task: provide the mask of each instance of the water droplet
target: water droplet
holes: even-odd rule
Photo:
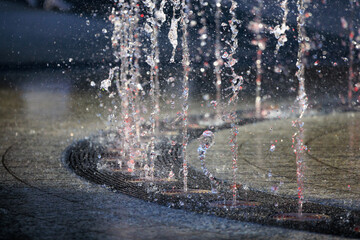
[[[108,88],[111,87],[111,81],[108,79],[104,80],[101,82],[100,88],[105,90],[108,91]]]
[[[275,144],[272,144],[270,147],[270,151],[273,152],[274,152],[276,147]]]
[[[218,102],[214,100],[210,102],[210,105],[215,109],[216,109],[217,103]]]
[[[175,177],[175,175],[173,171],[171,170],[169,173],[168,178],[170,179],[174,179]]]
[[[203,97],[204,100],[207,101],[209,100],[210,96],[209,94],[204,94]]]
[[[168,34],[168,38],[170,42],[173,47],[172,58],[171,56],[170,62],[174,62],[175,60],[175,54],[176,48],[178,44],[178,33],[177,35],[178,22],[180,19],[181,18],[176,19],[174,15],[171,21],[171,24],[170,29]]]
[[[199,139],[201,145],[200,146],[206,150],[207,149],[211,147],[214,143],[214,133],[212,132],[213,131],[208,130],[204,131]]]
[[[150,25],[146,23],[144,29],[147,33],[152,33],[153,31],[153,30],[150,26]]]
[[[169,77],[167,80],[168,85],[169,84],[174,82],[175,80],[175,78],[173,77]]]

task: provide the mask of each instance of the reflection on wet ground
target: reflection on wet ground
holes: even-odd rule
[[[68,239],[72,238],[109,239],[165,239],[169,238],[178,239],[237,239],[241,238],[278,239],[299,239],[310,238],[314,239],[329,238],[329,236],[255,224],[229,220],[170,209],[110,191],[100,186],[90,184],[74,175],[64,168],[60,162],[60,158],[62,151],[75,140],[85,138],[110,127],[99,115],[106,115],[106,109],[99,107],[99,101],[95,98],[97,94],[87,91],[74,90],[67,79],[57,74],[51,74],[51,78],[43,79],[38,75],[13,88],[1,88],[0,93],[0,149],[2,156],[2,163],[0,169],[0,238],[11,238]],[[266,138],[252,138],[254,146],[260,142],[256,152],[252,152],[249,143],[247,159],[256,159],[255,154],[267,154],[270,141],[276,139],[280,140],[281,136],[274,136]],[[246,170],[252,173],[243,178],[253,187],[262,186],[255,180],[261,178],[266,179],[267,172],[258,171],[260,177],[254,178],[254,169],[249,165]],[[350,130],[348,144],[355,154],[358,144],[355,121],[353,126],[355,130]],[[292,177],[292,164],[288,164],[288,171],[282,172],[272,167],[274,183],[280,181],[276,174]],[[268,122],[246,127],[249,137],[259,128],[269,129],[269,125],[278,122]],[[273,153],[267,158],[269,162],[277,160],[286,165],[283,158],[275,157],[282,145],[278,145]],[[312,148],[312,153],[316,158],[315,144],[322,144],[316,139],[309,143]],[[351,186],[351,190],[357,190],[356,181],[344,183]],[[348,137],[344,136],[338,140],[339,144],[346,141],[340,140]],[[333,166],[340,166],[334,159]],[[262,164],[267,170],[271,165]],[[220,145],[219,139],[213,150]],[[355,162],[356,154],[349,163]],[[349,165],[347,169],[356,170]],[[213,154],[209,150],[208,157]],[[288,156],[292,158],[290,150]],[[246,165],[241,162],[240,167]],[[280,134],[275,132],[275,124],[273,133]],[[241,148],[246,149],[245,145]]]
[[[334,113],[329,115],[308,117],[304,119],[305,125],[305,143],[309,149],[305,157],[305,184],[304,195],[307,200],[316,200],[325,203],[342,205],[346,207],[359,208],[359,196],[360,192],[359,175],[359,168],[357,161],[360,157],[359,143],[360,139],[359,113]],[[243,185],[254,189],[293,197],[297,196],[296,164],[292,146],[292,136],[296,131],[292,126],[291,118],[284,120],[274,120],[243,126],[239,128],[238,170],[237,175],[238,181]],[[206,162],[209,169],[219,178],[231,180],[231,154],[229,144],[229,130],[223,130],[215,134],[215,145],[207,152]],[[194,154],[191,163],[200,169],[200,163]],[[191,146],[192,153],[199,145],[195,141]]]

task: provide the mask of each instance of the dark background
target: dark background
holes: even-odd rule
[[[50,76],[55,72],[67,76],[74,91],[90,90],[90,80],[98,83],[107,77],[109,65],[114,62],[110,40],[112,32],[112,26],[108,19],[109,12],[114,3],[110,1],[83,1],[67,0],[70,8],[65,11],[54,7],[48,11],[44,9],[44,1],[38,1],[38,5],[30,7],[26,1],[0,1],[0,80],[3,87],[16,87],[18,83],[24,81],[23,75],[29,76],[45,71]],[[359,34],[360,7],[355,4],[355,9],[351,11],[349,1],[339,0],[312,0],[306,12],[311,14],[306,23],[306,31],[312,47],[307,53],[306,85],[308,93],[316,98],[320,93],[330,98],[346,97],[349,61],[349,31],[341,26],[341,17],[353,23],[356,38]],[[195,14],[190,15],[190,20],[194,20],[199,24],[189,29],[189,41],[192,64],[192,73],[190,78],[191,96],[195,97],[202,93],[214,93],[214,76],[213,71],[215,31],[214,14],[214,1],[209,1],[209,6],[201,6],[199,1],[193,0],[190,7]],[[295,1],[289,1],[290,12],[288,18],[288,24],[290,29],[287,33],[288,42],[281,48],[278,55],[274,54],[276,40],[272,34],[266,32],[262,34],[267,40],[267,47],[263,54],[263,73],[262,96],[295,96],[298,82],[294,75],[297,51],[298,47],[296,25],[297,10]],[[239,47],[235,57],[239,60],[235,67],[237,72],[245,77],[244,93],[253,97],[255,90],[255,72],[256,47],[250,43],[256,37],[246,26],[255,18],[252,10],[257,1],[251,0],[237,1],[239,5],[236,11],[238,19],[242,21],[238,33]],[[172,48],[167,38],[172,10],[171,3],[166,3],[165,10],[168,14],[167,20],[160,30],[159,40],[160,50],[160,78],[162,89],[166,89],[168,76],[181,76],[181,54],[176,55],[176,64],[169,63]],[[281,23],[282,17],[279,1],[265,1],[261,20],[270,27]],[[209,29],[206,47],[200,47],[198,31],[202,26],[196,13],[203,11]],[[221,22],[227,22],[230,18],[228,11],[231,1],[222,1],[222,9]],[[359,50],[355,49],[353,53],[355,58],[354,64],[355,74],[354,86],[359,80]],[[145,82],[147,81],[146,74],[148,67],[143,58],[140,63]],[[222,37],[226,40],[230,37],[229,29],[222,27]],[[230,85],[223,74],[224,81],[223,89]],[[42,78],[42,84],[46,85],[48,80]],[[274,71],[275,67],[281,70],[280,74]],[[207,70],[203,73],[199,72],[201,67]],[[221,49],[226,50],[224,40]]]

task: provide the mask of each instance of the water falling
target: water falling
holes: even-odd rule
[[[101,82],[100,88],[109,93],[109,98],[113,98],[112,107],[110,116],[116,120],[117,124],[118,132],[121,137],[120,145],[114,148],[119,152],[121,157],[118,160],[118,167],[121,169],[125,161],[129,172],[133,173],[137,162],[141,159],[147,160],[145,157],[146,153],[145,148],[140,141],[141,133],[140,102],[140,97],[143,93],[142,85],[140,83],[139,63],[140,53],[139,30],[138,26],[139,18],[139,6],[138,1],[133,1],[132,3],[118,2],[113,9],[109,19],[114,26],[113,34],[111,39],[114,50],[115,62],[117,66],[112,67],[109,72],[109,77]],[[116,103],[115,96],[118,95],[121,105],[120,109]],[[119,119],[117,119],[116,111],[120,110]]]
[[[238,155],[237,157],[238,145],[237,140],[238,128],[235,124],[235,120],[237,117],[237,116],[236,112],[233,112],[230,117],[232,122],[231,125],[232,126],[231,133],[231,138],[229,142],[231,149],[230,149],[232,153],[232,168],[233,174],[232,193],[232,197],[233,195],[232,202],[235,207],[237,200],[237,188],[236,177],[238,168],[237,167],[237,163]]]
[[[217,188],[216,188],[219,184],[215,179],[214,177],[206,167],[205,162],[206,153],[209,148],[215,143],[214,140],[214,133],[208,130],[207,130],[202,133],[202,134],[199,139],[200,144],[197,151],[198,153],[199,159],[201,162],[201,167],[203,171],[204,174],[209,178],[211,185],[211,192],[213,193],[217,193]]]
[[[200,0],[200,4],[202,7],[203,8],[201,12],[199,13],[202,17],[200,21],[202,25],[202,27],[198,32],[200,36],[201,43],[200,44],[201,47],[205,47],[207,43],[206,42],[206,41],[208,37],[208,30],[206,14],[205,7],[208,6],[208,2],[203,1],[205,0]],[[200,54],[202,53],[200,52],[199,52]]]
[[[261,92],[262,70],[262,54],[265,49],[266,45],[265,37],[264,39],[261,34],[264,28],[264,26],[262,22],[261,21],[261,12],[263,8],[263,1],[261,0],[257,0],[258,2],[258,6],[254,7],[255,21],[256,22],[251,22],[249,28],[256,34],[256,38],[251,42],[258,47],[257,52],[256,56],[257,56],[255,64],[256,64],[256,88],[255,109],[255,116],[258,118],[262,117],[261,116]]]
[[[159,65],[160,61],[159,56],[160,53],[159,48],[159,42],[158,40],[160,28],[166,20],[166,16],[164,12],[164,8],[165,6],[166,0],[162,0],[160,4],[160,6],[159,10],[155,12],[155,17],[156,15],[157,22],[155,26],[156,31],[156,35],[155,42],[156,40],[155,49],[155,65],[156,63],[155,70],[155,97],[156,95],[155,102],[155,110],[156,114],[155,123],[155,131],[158,135],[159,128],[159,124],[160,104],[160,93],[159,72]]]
[[[221,6],[221,0],[216,0],[215,25],[216,23],[215,35],[216,33],[215,48],[215,57],[216,59],[214,63],[215,69],[216,81],[215,86],[216,84],[216,103],[221,105],[221,86],[222,82],[221,75],[221,67],[223,63],[223,59],[222,61],[220,52],[221,48],[220,41],[220,26]],[[217,106],[216,111],[217,118],[221,119],[221,111],[220,113],[221,108]]]
[[[171,20],[171,22],[170,29],[168,34],[168,38],[170,42],[173,47],[172,55],[170,61],[172,63],[176,62],[175,61],[175,54],[178,43],[178,32],[177,34],[178,28],[178,23],[182,17],[176,18],[176,12],[179,8],[180,10],[180,0],[171,0],[171,1],[173,5],[173,16]]]
[[[354,29],[353,25],[354,11],[354,2],[353,0],[349,0],[350,4],[351,12],[351,18],[349,24],[349,63],[348,82],[348,106],[351,107],[352,107],[353,84],[354,78],[353,64],[354,60]]]
[[[156,11],[155,16],[159,23],[158,25],[161,26],[166,20],[166,16],[164,12],[164,8],[166,3],[166,0],[162,0],[160,4],[160,6],[158,10]]]
[[[209,149],[214,145],[214,133],[208,130],[203,132],[195,146],[198,155],[194,159],[201,163],[202,174],[195,170],[190,173],[192,178],[188,180],[188,162],[189,158],[188,134],[196,134],[201,125],[202,115],[193,117],[199,124],[188,125],[189,91],[190,58],[189,45],[192,46],[187,33],[196,28],[196,21],[189,22],[189,17],[197,19],[191,10],[200,9],[195,6],[190,10],[187,0],[168,0],[171,15],[168,20],[165,14],[167,0],[145,0],[132,3],[117,1],[118,10],[113,10],[112,21],[114,25],[114,34],[112,40],[115,51],[116,62],[111,67],[108,78],[101,83],[101,89],[110,92],[110,98],[119,97],[118,102],[112,103],[119,115],[114,117],[118,124],[118,134],[114,138],[121,156],[112,156],[113,151],[106,152],[113,162],[105,161],[111,168],[118,157],[120,169],[125,166],[127,172],[123,173],[126,177],[126,183],[137,182],[136,186],[144,187],[154,201],[163,200],[169,207],[186,205],[207,208],[207,204],[219,208],[243,208],[247,206],[259,206],[260,203],[241,201],[240,197],[256,200],[245,181],[239,195],[239,185],[237,184],[240,144],[239,129],[246,144],[251,145],[250,152],[261,160],[260,165],[265,162],[266,157],[270,155],[270,165],[276,153],[281,150],[282,146],[272,141],[266,150],[270,153],[262,157],[264,148],[262,140],[254,143],[246,134],[237,124],[243,119],[252,117],[252,113],[238,111],[237,104],[244,80],[239,74],[243,66],[236,65],[239,59],[239,37],[243,41],[243,36],[239,36],[240,24],[246,25],[235,17],[238,4],[236,0],[227,1],[231,6],[220,5],[226,1],[215,0],[216,8],[210,9],[215,12],[215,24],[216,30],[214,71],[216,79],[216,100],[210,98],[208,92],[206,99],[209,108],[213,107],[219,116],[224,108],[220,102],[227,98],[229,112],[223,117],[231,127],[230,137],[226,136],[226,151],[230,156],[224,160],[233,162],[231,167],[224,165],[230,172],[230,185],[225,181],[220,183],[205,165],[210,160]],[[176,142],[179,136],[172,136],[171,148],[159,144],[159,153],[155,151],[156,139],[159,135],[159,102],[160,90],[159,77],[160,65],[159,33],[165,21],[169,26],[168,36],[171,46],[172,54],[170,63],[181,58],[176,53],[180,43],[182,48],[183,86],[181,90],[182,110],[177,113],[177,119],[183,126],[173,125],[173,129],[181,131],[181,146]],[[307,95],[305,89],[305,56],[310,41],[305,35],[305,0],[297,0],[298,12],[297,24],[299,46],[296,65],[297,69],[296,76],[299,82],[298,96],[299,116],[293,123],[296,132],[292,137],[297,169],[298,212],[286,216],[302,221],[310,208],[303,212],[305,155],[307,148],[304,142],[304,127],[303,116],[307,109]],[[263,62],[268,60],[262,56],[265,46],[264,32],[268,29],[262,21],[263,0],[256,0],[257,4],[253,11],[255,17],[249,26],[254,38],[252,42],[256,47],[256,117],[261,118],[261,103],[267,99],[261,96],[262,72]],[[141,95],[145,95],[140,80],[139,60],[140,56],[139,21],[141,15],[143,25],[141,31],[145,36],[144,44],[151,47],[144,47],[144,61],[149,65],[148,80],[151,105],[149,125],[140,120],[140,107]],[[271,31],[277,39],[276,54],[286,41],[288,6],[288,0],[279,0],[284,13],[282,22]],[[272,199],[283,199],[279,196],[276,196],[283,182],[272,184],[270,190],[273,195],[269,202],[282,213],[295,203],[287,199],[291,204],[279,203]],[[202,17],[207,11],[201,9],[202,28],[199,32],[201,40],[205,40],[209,31],[206,21],[211,18]],[[264,169],[270,183],[278,180],[277,170],[271,166]],[[197,193],[219,193],[218,195],[204,198],[204,202],[197,202],[192,196]],[[222,96],[224,84],[223,80],[229,76],[231,96]],[[175,84],[178,69],[174,68],[167,80],[168,84]],[[155,171],[155,162],[160,152],[166,163]],[[246,147],[240,149],[244,154],[242,169],[246,172],[245,164],[253,164],[252,159],[247,162]],[[222,10],[227,9],[229,6],[229,22],[221,23]],[[180,185],[178,176],[183,179],[183,189],[174,189]],[[243,210],[229,212],[239,217]],[[176,94],[171,92],[172,101],[175,105]],[[210,180],[211,191],[200,189],[202,187],[208,188]],[[349,146],[356,145],[350,136]],[[140,6],[146,13],[147,17],[140,13]],[[177,161],[183,159],[182,167],[177,165]],[[221,27],[227,36],[222,39]],[[353,184],[347,183],[349,190],[354,188]],[[200,5],[205,6],[205,0],[199,0]],[[249,50],[246,46],[240,46],[240,50]],[[166,193],[168,197],[157,197]],[[259,211],[267,210],[264,205]],[[352,83],[349,78],[349,92]],[[139,163],[139,159],[143,160],[143,166]],[[226,155],[221,152],[217,157]],[[164,122],[173,122],[166,118]],[[226,123],[220,127],[229,127]],[[255,192],[261,196],[270,196]],[[202,78],[196,83],[203,83]],[[171,202],[176,197],[178,202]],[[222,162],[215,158],[217,164]],[[184,203],[183,198],[190,200]],[[189,123],[193,124],[191,116]],[[178,134],[173,130],[172,135]],[[182,37],[178,43],[178,36]],[[202,58],[194,56],[196,60]],[[119,171],[119,168],[110,170]],[[132,191],[130,187],[127,191]]]
[[[133,74],[132,69],[134,50],[133,35],[132,35],[135,30],[134,23],[138,22],[132,18],[133,14],[133,6],[128,4],[124,4],[120,6],[121,11],[117,11],[113,8],[111,17],[111,20],[114,25],[114,30],[112,38],[113,47],[117,49],[114,54],[118,62],[121,62],[120,67],[115,67],[111,69],[110,68],[109,77],[100,84],[103,89],[108,91],[112,84],[112,81],[115,81],[117,92],[121,100],[122,109],[121,114],[120,125],[118,131],[124,138],[122,142],[121,150],[122,160],[128,159],[127,163],[129,171],[133,172],[135,163],[135,159],[138,152],[135,146],[137,146],[133,125],[138,125],[134,123],[134,108],[135,110],[134,102],[132,97],[135,84],[134,81],[135,74]],[[123,22],[123,19],[131,19],[132,21]],[[116,93],[112,93],[110,96],[114,95]]]
[[[145,26],[145,30],[148,29],[147,32],[151,34],[150,36],[151,44],[151,52],[147,56],[146,62],[150,67],[150,90],[149,94],[151,98],[152,106],[152,110],[150,116],[151,127],[150,154],[150,176],[152,180],[154,177],[154,171],[156,155],[155,148],[155,138],[158,132],[159,122],[159,114],[160,110],[159,105],[159,91],[158,66],[159,60],[158,37],[159,27],[157,23],[155,16],[159,17],[160,23],[166,20],[166,18],[163,12],[164,2],[161,3],[160,9],[156,12],[156,0],[155,2],[148,0],[143,2],[149,9],[150,15]]]
[[[183,81],[183,91],[182,95],[183,101],[182,111],[183,123],[183,129],[182,133],[183,137],[182,142],[182,150],[183,168],[184,182],[183,180],[184,186],[184,192],[188,191],[187,177],[188,173],[188,169],[187,152],[186,152],[188,141],[188,103],[189,89],[189,85],[188,80],[189,82],[190,60],[190,56],[188,46],[187,38],[188,32],[187,28],[188,24],[188,7],[185,0],[182,0],[181,7],[181,22],[183,35],[182,38],[182,43],[183,55],[182,62],[184,74]]]
[[[229,43],[230,47],[230,53],[223,55],[223,58],[227,60],[225,65],[230,68],[232,73],[231,78],[232,76],[231,82],[232,96],[229,101],[229,104],[233,104],[232,110],[230,114],[231,126],[231,134],[229,143],[232,154],[232,169],[233,173],[232,194],[232,205],[235,206],[237,202],[237,185],[236,181],[237,171],[237,155],[238,147],[237,140],[238,128],[235,123],[236,119],[237,119],[237,115],[235,107],[236,100],[238,99],[238,94],[242,87],[243,82],[243,78],[235,73],[234,66],[238,61],[233,57],[237,49],[238,45],[237,33],[238,34],[237,24],[240,24],[240,22],[236,17],[235,11],[237,7],[237,3],[233,0],[231,2],[231,6],[229,11],[232,17],[229,23],[232,35],[231,36],[231,43]]]
[[[140,93],[142,89],[140,82],[139,64],[138,63],[140,57],[140,53],[138,35],[138,28],[139,16],[138,18],[139,8],[138,1],[134,1],[134,2],[130,4],[130,14],[132,23],[129,23],[129,35],[130,39],[129,48],[129,66],[129,78],[127,92],[129,100],[130,106],[130,119],[129,123],[133,125],[129,127],[132,129],[131,134],[132,142],[131,140],[132,148],[131,157],[134,161],[144,157],[145,152],[141,145],[140,134],[141,130],[140,109]],[[135,129],[132,127],[135,126]]]
[[[299,102],[299,116],[297,120],[293,121],[293,126],[297,128],[297,132],[293,135],[292,139],[293,143],[294,151],[296,157],[297,173],[297,181],[298,203],[298,214],[302,216],[303,203],[304,197],[303,193],[304,185],[304,173],[305,163],[304,154],[307,148],[304,144],[304,122],[301,120],[308,106],[306,93],[305,88],[305,63],[306,39],[306,35],[304,27],[305,23],[305,8],[303,0],[298,0],[297,4],[298,12],[297,22],[298,38],[299,46],[296,66],[298,69],[296,73],[296,76],[299,82],[299,85],[297,101]]]
[[[231,42],[227,42],[228,46],[229,44],[230,49],[229,53],[225,52],[222,57],[225,59],[225,66],[231,69],[231,82],[232,96],[229,101],[228,104],[234,103],[238,96],[238,94],[242,88],[243,81],[243,77],[235,73],[234,66],[237,62],[237,60],[232,56],[235,54],[238,47],[238,41],[237,37],[238,33],[237,24],[238,24],[242,23],[236,18],[236,14],[235,11],[237,7],[237,3],[233,0],[231,2],[231,6],[229,11],[232,17],[229,23],[232,35],[231,36]]]
[[[289,28],[287,25],[287,16],[289,12],[288,5],[288,0],[283,0],[280,5],[283,12],[283,16],[282,23],[283,24],[275,26],[274,29],[271,30],[270,33],[274,34],[275,38],[278,40],[275,51],[275,54],[277,54],[281,46],[284,46],[285,42],[287,42],[287,40],[286,31],[290,29]]]
[[[134,40],[135,44],[134,53],[134,58],[133,71],[132,78],[134,79],[133,84],[134,94],[133,99],[134,97],[134,107],[133,111],[135,123],[136,135],[136,136],[139,148],[141,145],[141,129],[140,124],[141,126],[140,113],[140,97],[143,90],[142,86],[140,83],[140,73],[139,69],[140,69],[139,63],[140,53],[140,46],[139,37],[138,30],[139,14],[140,10],[138,5],[138,1],[137,0],[133,2],[134,10],[134,28],[135,26],[134,33]],[[142,157],[144,160],[145,151],[142,151],[143,157]]]

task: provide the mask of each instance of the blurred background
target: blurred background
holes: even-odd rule
[[[109,69],[114,60],[111,44],[112,26],[108,19],[111,9],[117,1],[105,0],[82,1],[70,0],[28,0],[6,1],[0,3],[0,79],[2,88],[33,85],[47,87],[55,86],[73,91],[96,89],[89,84],[93,81],[98,87],[101,80],[107,78]],[[359,86],[360,10],[359,3],[353,0],[353,7],[348,0],[307,0],[306,30],[311,48],[307,52],[307,61],[306,82],[308,94],[315,100],[320,93],[327,98],[346,102],[350,47],[349,34],[352,26],[352,32],[354,80],[353,85],[355,95]],[[207,93],[215,94],[213,61],[214,63],[215,25],[214,19],[215,0],[204,1],[192,0],[190,4],[190,20],[195,24],[190,24],[189,37],[191,60],[190,96],[195,98]],[[263,32],[262,36],[266,43],[266,48],[263,52],[263,80],[261,93],[263,97],[272,98],[280,96],[295,96],[297,92],[297,81],[294,76],[298,45],[297,40],[296,20],[297,14],[296,1],[288,1],[289,11],[287,22],[290,28],[286,33],[288,40],[276,56],[274,52],[277,40],[271,32]],[[239,60],[235,67],[237,73],[244,76],[245,82],[243,90],[245,95],[251,98],[255,95],[256,59],[257,46],[251,44],[256,36],[249,28],[250,22],[254,21],[256,15],[254,9],[258,2],[251,0],[238,1],[236,15],[240,21],[238,38],[239,47],[235,57]],[[169,28],[172,9],[170,1],[165,4],[165,13],[169,15],[161,28],[159,37],[160,49],[160,82],[162,91],[167,89],[167,78],[181,74],[181,54],[176,55],[176,64],[169,63],[172,47],[167,37]],[[281,23],[283,14],[279,0],[265,1],[261,12],[261,21],[268,26],[273,27]],[[228,12],[231,4],[229,0],[222,0],[220,22],[227,22],[231,17]],[[228,28],[221,27],[221,49],[226,49],[226,42],[231,34]],[[149,66],[140,58],[140,64],[144,78],[143,82],[147,81]],[[205,23],[208,32],[206,40],[201,40],[199,32]],[[227,88],[230,83],[224,82],[223,89]],[[354,104],[359,100],[355,96]],[[144,46],[148,40],[143,40]]]

